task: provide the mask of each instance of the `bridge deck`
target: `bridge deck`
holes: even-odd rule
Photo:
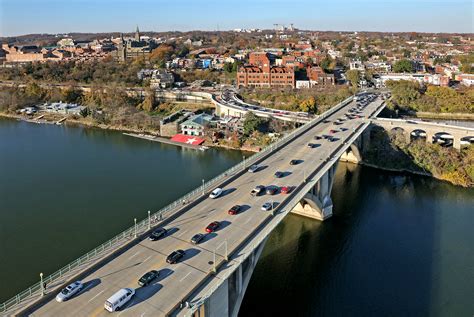
[[[271,218],[270,212],[260,211],[262,204],[269,201],[280,203],[285,199],[291,199],[291,195],[286,196],[281,194],[253,197],[248,193],[257,185],[297,186],[302,183],[304,177],[310,174],[323,164],[335,149],[350,137],[354,130],[364,124],[364,119],[350,120],[339,126],[335,126],[330,123],[321,123],[269,157],[260,165],[264,167],[256,173],[245,173],[225,187],[226,193],[217,199],[206,199],[166,226],[172,232],[160,241],[143,240],[84,279],[85,289],[78,295],[66,302],[61,303],[51,300],[30,315],[35,316],[109,316],[103,307],[105,300],[121,288],[127,287],[136,288],[136,295],[118,315],[129,316],[158,316],[168,314],[174,311],[181,300],[188,300],[199,286],[219,277],[210,274],[213,267],[213,251],[217,248],[217,262],[222,264],[225,249],[223,244],[226,240],[229,254],[238,249],[251,235]],[[221,222],[221,228],[214,233],[208,235],[200,245],[192,245],[189,240],[195,233],[202,232],[209,223],[216,220]],[[151,269],[161,270],[160,276],[149,286],[140,288],[137,284],[138,278]],[[343,126],[349,130],[334,135],[341,140],[334,142],[313,139],[314,135],[329,134],[329,129],[337,129]],[[170,265],[165,262],[166,256],[176,249],[186,250],[186,256],[178,264]],[[238,215],[232,216],[227,214],[227,210],[235,204],[243,205],[245,210]],[[355,104],[352,102],[331,116],[330,121],[340,117]],[[377,101],[366,106],[364,113],[369,116],[380,105],[381,101]],[[276,170],[290,173],[286,177],[276,179],[273,175]],[[288,164],[291,159],[304,160],[300,164],[292,166]],[[321,145],[312,149],[306,146],[309,142]]]

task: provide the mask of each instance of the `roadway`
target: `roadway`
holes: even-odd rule
[[[108,312],[104,310],[104,301],[121,288],[128,287],[136,289],[136,296],[116,315],[127,316],[163,316],[173,311],[181,300],[186,300],[199,285],[211,278],[210,272],[213,267],[213,250],[217,253],[217,262],[223,262],[225,240],[229,253],[236,249],[258,228],[271,217],[271,213],[260,209],[265,202],[272,201],[280,203],[288,197],[279,193],[273,196],[265,195],[253,198],[249,193],[257,185],[296,186],[300,184],[305,176],[314,170],[331,155],[335,147],[348,138],[353,131],[364,123],[365,119],[352,119],[337,127],[331,123],[321,123],[269,157],[261,163],[262,169],[255,173],[246,173],[233,181],[224,188],[225,193],[217,199],[205,199],[166,226],[170,233],[164,238],[157,241],[144,240],[131,248],[91,274],[82,281],[86,285],[82,291],[67,302],[61,303],[51,300],[31,314],[31,316],[108,316]],[[204,232],[205,227],[212,221],[221,221],[221,227],[214,233],[208,234],[202,243],[196,245],[191,244],[190,239],[195,233]],[[139,288],[137,281],[145,273],[153,269],[160,270],[160,276],[148,286]],[[176,249],[186,250],[186,256],[177,264],[166,264],[166,256]],[[342,126],[347,131],[339,131],[335,135],[339,140],[335,142],[324,140],[313,140],[315,135],[329,134],[330,129],[339,130]],[[334,120],[343,116],[356,103],[352,102],[331,116],[329,120]],[[234,216],[228,215],[227,210],[235,204],[244,205],[244,211]],[[370,115],[382,101],[378,99],[364,108],[363,115]],[[276,179],[273,174],[278,170],[286,172],[286,176]],[[299,165],[288,165],[291,159],[303,160]],[[306,146],[309,142],[319,144],[315,149]]]

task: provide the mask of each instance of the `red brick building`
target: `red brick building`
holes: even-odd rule
[[[329,74],[325,73],[323,69],[321,67],[317,66],[312,66],[314,67],[307,67],[306,72],[307,70],[307,76],[310,81],[317,85],[334,85],[335,83],[335,79],[333,74]]]
[[[237,75],[237,85],[245,87],[260,87],[264,88],[277,87],[288,87],[295,88],[295,74],[293,69],[288,67],[280,66],[260,67],[252,65],[247,65],[239,68]]]

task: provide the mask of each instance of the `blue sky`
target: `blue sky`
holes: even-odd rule
[[[132,32],[138,24],[141,30],[165,31],[172,30],[226,30],[236,28],[272,28],[274,23],[286,24],[293,23],[299,29],[350,31],[407,31],[430,32],[474,32],[473,12],[474,8],[474,0],[301,0],[169,0],[0,0],[0,36],[7,36],[34,33],[101,32],[117,31]]]

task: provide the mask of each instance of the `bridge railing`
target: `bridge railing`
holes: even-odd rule
[[[275,150],[278,149],[296,136],[304,132],[312,127],[352,101],[353,95],[311,121],[294,130],[274,143],[215,177],[202,185],[171,203],[146,218],[90,251],[81,257],[73,261],[47,277],[43,278],[43,282],[52,290],[62,285],[79,272],[96,263],[96,261],[108,255],[113,251],[123,246],[138,236],[144,233],[159,222],[165,220],[185,205],[206,194],[228,177],[232,176],[248,167]],[[40,282],[37,282],[24,291],[18,294],[0,305],[0,312],[5,312],[14,309],[18,309],[22,303],[31,302],[41,296],[44,289]]]

